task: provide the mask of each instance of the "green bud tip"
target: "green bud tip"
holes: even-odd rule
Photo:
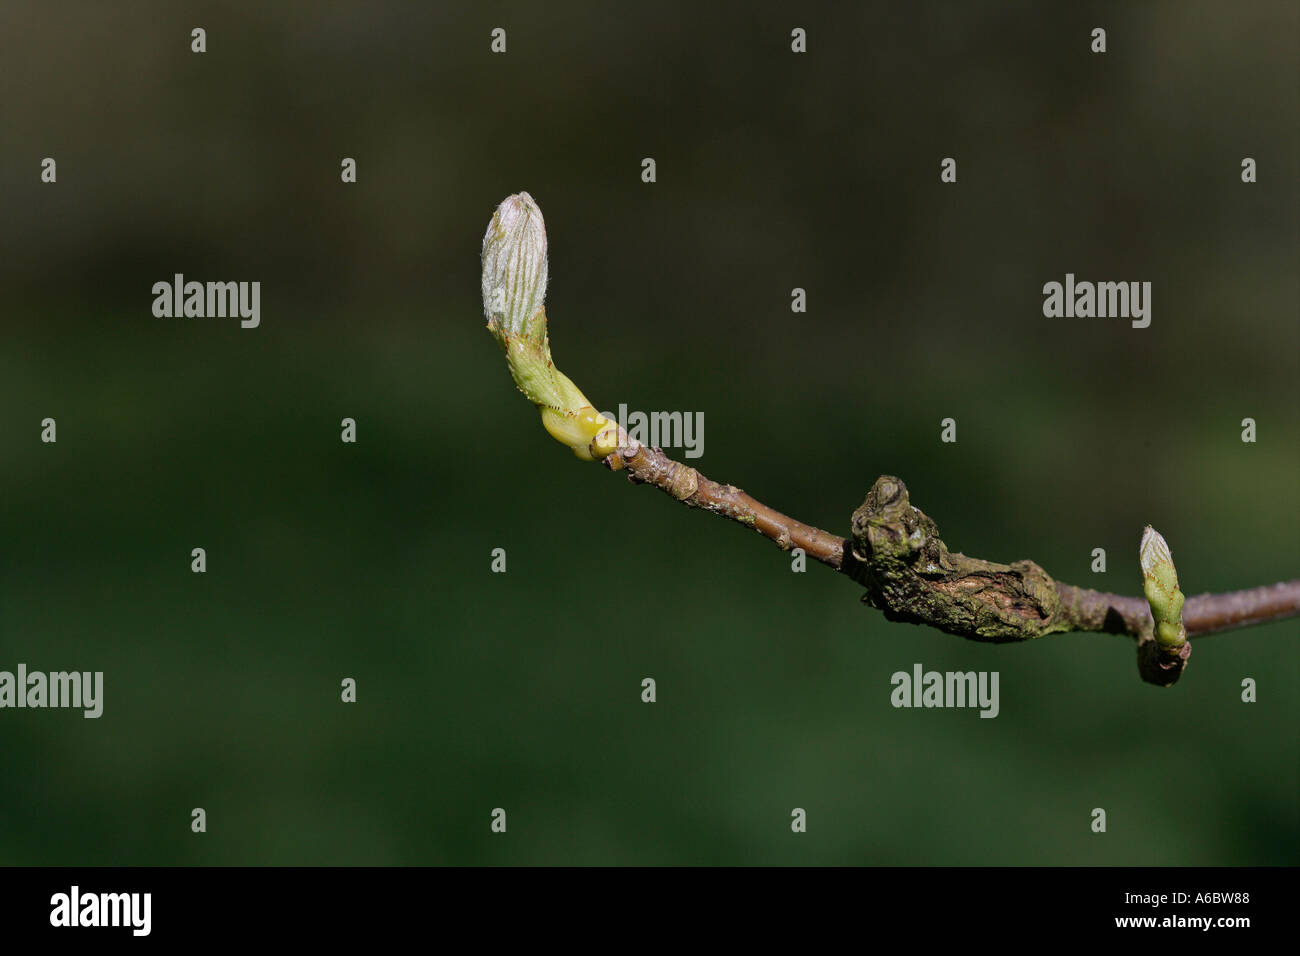
[[[1177,651],[1186,641],[1186,633],[1181,614],[1185,598],[1180,589],[1170,550],[1164,538],[1151,527],[1147,525],[1140,544],[1139,554],[1143,577],[1143,591],[1150,606],[1155,626],[1155,638],[1164,650]]]

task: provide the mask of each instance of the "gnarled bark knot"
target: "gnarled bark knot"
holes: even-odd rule
[[[894,476],[882,476],[876,481],[863,504],[852,514],[852,568],[845,568],[867,591],[863,601],[881,610],[887,619],[928,625],[946,632],[984,642],[1000,643],[1022,641],[1077,627],[1063,606],[1054,579],[1029,559],[1004,565],[950,552],[940,538],[935,522],[910,503],[906,485]]]

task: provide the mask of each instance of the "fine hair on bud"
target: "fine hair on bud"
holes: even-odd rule
[[[482,290],[485,316],[496,334],[514,336],[533,334],[533,320],[543,308],[548,276],[546,231],[541,211],[529,193],[521,192],[507,198],[498,206],[485,233],[482,249]]]

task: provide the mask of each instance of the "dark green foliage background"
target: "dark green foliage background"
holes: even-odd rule
[[[1136,594],[1139,532],[1150,521],[1170,540],[1187,593],[1245,587],[1300,575],[1300,338],[1297,334],[1297,9],[1289,3],[775,5],[305,3],[10,5],[0,15],[0,177],[5,211],[0,236],[0,668],[105,670],[105,715],[0,710],[0,864],[464,863],[1277,864],[1298,858],[1296,622],[1200,641],[1182,684],[1165,692],[1139,682],[1130,640],[1083,634],[996,648],[882,620],[847,582],[817,566],[793,576],[786,556],[749,534],[577,461],[544,434],[482,327],[477,251],[495,203],[524,188],[542,204],[551,237],[550,311],[556,360],[600,406],[705,412],[704,470],[806,520],[840,532],[878,474],[899,474],[954,548],[1003,561],[1030,556],[1067,581]],[[1001,715],[891,709],[889,676],[914,665],[1001,672]],[[152,318],[150,285],[172,276],[262,281],[262,325]],[[1153,282],[1153,324],[1043,318],[1040,287],[1064,276]],[[959,159],[959,184],[938,183],[943,156]],[[808,29],[809,54],[789,53],[791,27]],[[58,185],[37,181],[43,156],[58,159]],[[489,834],[491,808],[508,809],[508,835]],[[339,183],[341,157],[358,159],[359,183]],[[1240,183],[1241,157],[1258,159],[1260,183]],[[189,53],[191,27],[208,29],[208,54]],[[343,676],[359,680],[359,703],[338,702]],[[338,441],[343,416],[359,421],[358,445]],[[657,678],[659,703],[638,701],[642,676]],[[1087,52],[1096,25],[1108,28],[1109,53]],[[508,549],[509,573],[489,574],[492,548]],[[487,51],[494,26],[508,29],[508,54]],[[807,315],[789,312],[792,287],[808,289]],[[1259,703],[1239,702],[1242,678],[1259,680]],[[58,419],[58,444],[38,441],[43,417]],[[208,549],[208,574],[189,573],[194,546]],[[945,416],[958,419],[958,444],[937,440]],[[1092,548],[1107,548],[1109,572],[1089,573]],[[1107,834],[1089,832],[1092,807],[1109,811]],[[658,183],[639,182],[643,156],[657,158]],[[808,833],[789,832],[794,806],[808,809]],[[1258,420],[1258,444],[1239,441],[1244,416]],[[209,833],[189,832],[195,806],[207,808]]]

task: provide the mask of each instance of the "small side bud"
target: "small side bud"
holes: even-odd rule
[[[1177,652],[1187,640],[1181,614],[1184,603],[1184,596],[1179,588],[1177,575],[1169,548],[1164,538],[1151,527],[1147,526],[1142,537],[1139,553],[1143,577],[1144,593],[1150,605],[1155,626],[1155,639],[1164,651]]]

